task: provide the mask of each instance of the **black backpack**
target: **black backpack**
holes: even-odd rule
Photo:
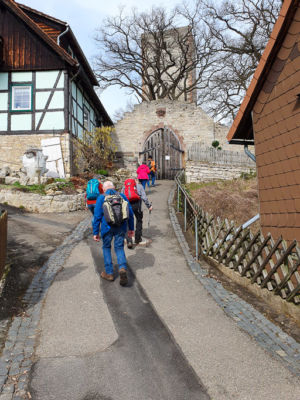
[[[103,205],[103,209],[104,217],[107,223],[111,226],[116,227],[120,227],[124,221],[129,218],[129,206],[127,201],[118,193],[111,195],[105,195],[105,199]]]

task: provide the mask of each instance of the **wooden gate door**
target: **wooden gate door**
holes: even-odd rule
[[[182,153],[181,146],[179,141],[175,134],[168,128],[164,127],[153,132],[147,139],[144,145],[144,150],[139,154],[143,154],[145,160],[147,161],[149,155],[151,155],[153,159],[156,163],[157,169],[157,179],[174,179],[177,172],[181,169],[182,165]]]

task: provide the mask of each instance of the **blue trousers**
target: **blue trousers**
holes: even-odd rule
[[[116,255],[118,264],[120,269],[121,268],[127,269],[127,265],[126,258],[124,250],[124,244],[125,232],[119,227],[111,227],[110,231],[102,236],[103,247],[102,245],[105,266],[105,270],[107,274],[113,274],[113,266],[111,252],[111,244],[114,237],[114,248]]]
[[[151,179],[151,183],[153,187],[155,184],[156,177],[155,172],[151,171],[149,177],[149,181],[147,182],[150,182],[150,177]]]
[[[96,204],[88,204],[87,206],[89,210],[90,210],[93,215],[94,215],[94,211]]]
[[[142,185],[144,189],[145,190],[147,182],[149,182],[149,180],[147,179],[139,179],[139,180]]]

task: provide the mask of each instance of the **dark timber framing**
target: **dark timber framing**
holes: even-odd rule
[[[51,92],[48,99],[42,115],[43,116],[41,116],[36,129],[38,131],[40,128],[50,104],[56,89],[59,81],[62,74],[62,71],[59,71],[58,75],[55,82],[54,86],[51,90]]]

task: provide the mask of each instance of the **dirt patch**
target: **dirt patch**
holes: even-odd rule
[[[6,278],[5,283],[0,300],[0,323],[16,315],[20,315],[25,311],[22,299],[35,274],[43,265],[53,251],[61,244],[65,237],[69,235],[79,222],[88,215],[88,211],[80,211],[71,213],[49,214],[29,214],[17,208],[1,204],[1,209],[6,209],[8,212],[8,232],[7,261],[10,266],[9,272]],[[4,339],[4,334],[0,332],[0,348],[1,343]]]
[[[248,180],[242,179],[237,179],[230,181],[220,181],[207,183],[187,185],[189,191],[196,202],[202,209],[214,217],[218,217],[223,221],[226,217],[229,221],[233,220],[237,226],[241,225],[259,213],[259,206],[257,184],[257,178],[252,178]],[[259,222],[256,222],[251,226],[251,230],[256,232],[260,227]]]

